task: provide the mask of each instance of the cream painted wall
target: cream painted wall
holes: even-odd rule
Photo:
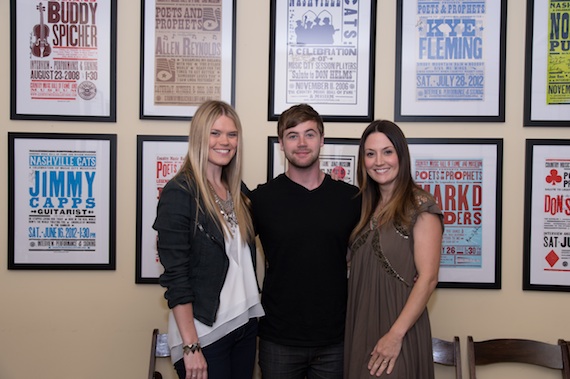
[[[167,311],[161,289],[156,285],[135,285],[136,134],[186,134],[189,126],[187,122],[139,120],[140,2],[136,0],[118,1],[118,64],[117,123],[70,123],[43,121],[9,121],[9,0],[0,3],[0,33],[5,52],[0,57],[0,71],[5,73],[5,84],[0,93],[0,114],[4,115],[0,136],[0,172],[7,171],[7,131],[116,133],[118,137],[117,218],[117,270],[111,272],[91,271],[8,271],[4,262],[0,268],[0,378],[85,379],[113,378],[142,379],[147,374],[150,336],[153,328],[166,329]],[[570,293],[521,291],[522,269],[524,173],[524,142],[526,138],[570,138],[570,128],[522,128],[525,14],[524,0],[509,0],[508,9],[506,123],[399,123],[408,137],[504,138],[504,158],[502,272],[502,290],[476,290],[438,289],[429,305],[434,335],[448,339],[457,334],[462,339],[463,359],[466,364],[466,337],[471,334],[477,339],[500,337],[534,338],[554,343],[560,336],[569,339]],[[266,137],[275,135],[275,122],[267,122],[269,26],[269,0],[237,0],[237,51],[236,106],[245,127],[245,180],[251,188],[266,180]],[[378,0],[375,118],[393,118],[394,94],[395,28],[396,0]],[[533,378],[534,368],[517,366],[510,374],[502,367],[486,368],[480,378]],[[366,124],[327,123],[326,135],[330,137],[359,137]],[[7,241],[7,185],[0,187],[0,241]],[[449,368],[437,368],[438,378],[453,378]],[[6,257],[6,242],[0,248],[1,255]],[[540,378],[558,378],[555,372]]]

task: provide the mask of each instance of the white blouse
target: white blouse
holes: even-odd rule
[[[256,275],[251,257],[250,247],[242,241],[238,226],[233,234],[233,237],[225,238],[226,253],[229,260],[229,268],[220,295],[220,304],[214,324],[210,326],[206,325],[195,319],[194,320],[201,347],[205,347],[215,342],[248,322],[250,318],[261,317],[264,313],[260,300]],[[173,364],[183,357],[182,346],[183,342],[171,310],[169,317],[168,328],[168,340],[171,351],[171,357]]]

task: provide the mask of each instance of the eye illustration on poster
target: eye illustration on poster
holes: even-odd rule
[[[11,0],[11,119],[116,122],[116,0],[65,1],[61,0]]]

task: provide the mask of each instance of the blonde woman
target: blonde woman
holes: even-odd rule
[[[168,331],[172,359],[180,379],[221,379],[236,378],[251,379],[255,360],[257,318],[263,315],[255,272],[255,255],[254,232],[247,197],[241,193],[242,129],[238,115],[230,105],[220,101],[208,101],[198,107],[190,126],[188,152],[181,170],[164,188],[159,201],[154,228],[158,233],[158,252],[164,271],[159,280],[161,285],[166,288],[165,296],[171,309]]]

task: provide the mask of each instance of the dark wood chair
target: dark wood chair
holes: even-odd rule
[[[474,342],[472,336],[468,336],[467,346],[468,352],[468,362],[470,375],[470,379],[476,379],[476,366],[503,362],[531,364],[557,370],[560,370],[563,379],[570,379],[569,349],[567,342],[559,339],[558,344],[551,344],[535,340],[519,339],[495,339]]]
[[[563,365],[566,369],[568,372],[570,369],[570,341],[567,341],[563,339],[559,339],[558,341],[558,345],[560,345],[562,350],[563,364]]]
[[[151,347],[148,376],[148,379],[162,379],[163,377],[161,373],[156,370],[156,358],[163,358],[170,357],[170,351],[167,340],[167,334],[161,334],[158,329],[154,329],[152,335]]]
[[[456,379],[462,379],[461,362],[460,342],[459,337],[455,336],[453,341],[448,341],[437,338],[432,338],[433,359],[434,363],[435,363],[447,366],[454,366],[455,370],[455,375]]]

